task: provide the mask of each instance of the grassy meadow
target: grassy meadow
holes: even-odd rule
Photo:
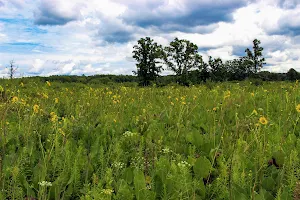
[[[269,82],[254,84],[248,81],[236,83],[211,83],[189,87],[174,86],[158,87],[126,87],[120,83],[109,86],[51,82],[36,82],[25,80],[0,80],[0,115],[1,119],[0,150],[0,199],[32,200],[61,199],[104,200],[117,199],[124,200],[221,199],[246,200],[250,199],[261,200],[279,200],[300,199],[300,91],[298,82]]]

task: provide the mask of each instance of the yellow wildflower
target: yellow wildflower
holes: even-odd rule
[[[254,92],[252,92],[251,95],[253,98],[255,96]]]
[[[174,106],[174,104],[175,103],[171,102],[171,105]]]
[[[216,111],[218,109],[215,107],[214,106],[213,111]]]
[[[60,99],[56,98],[54,100],[56,104],[60,101],[58,100]]]
[[[58,132],[64,136],[65,136],[65,132],[60,128],[59,127]]]
[[[229,98],[231,96],[231,92],[229,90],[227,91],[226,91],[224,95],[224,99]]]
[[[299,103],[296,107],[296,111],[300,113],[300,105]]]
[[[21,87],[24,87],[24,83],[22,81],[20,84]]]
[[[146,184],[151,184],[151,177],[150,176],[146,176],[145,179]]]
[[[268,124],[268,120],[264,117],[260,117],[259,120],[260,123],[264,125]]]
[[[50,115],[51,119],[50,119],[53,123],[57,121],[58,120],[58,116],[54,113],[56,112],[51,112]]]
[[[182,101],[181,103],[184,105],[186,105],[186,102]]]
[[[39,107],[36,103],[33,107],[33,109],[34,113],[38,113],[39,111]]]
[[[252,115],[257,115],[258,113],[255,109],[252,111]]]
[[[43,97],[47,99],[48,99],[48,95],[44,93],[43,92]]]
[[[16,96],[15,95],[12,99],[12,103],[14,103],[18,102],[18,97]]]
[[[51,84],[49,81],[46,81],[46,83],[50,88]]]

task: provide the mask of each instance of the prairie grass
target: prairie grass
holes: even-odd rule
[[[19,80],[0,80],[0,113],[1,121],[0,150],[0,199],[37,199],[41,200],[52,199],[135,199],[139,200],[154,199],[270,199],[282,200],[299,198],[300,160],[300,132],[299,117],[300,92],[298,83],[276,82],[255,86],[249,82],[229,83],[222,83],[189,87],[171,86],[159,88],[153,87],[144,88],[115,85],[110,86],[73,84],[53,82],[37,83],[26,79],[22,84]]]

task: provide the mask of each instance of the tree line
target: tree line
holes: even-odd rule
[[[133,72],[139,77],[140,85],[147,86],[154,82],[156,82],[162,71],[165,69],[171,70],[176,75],[176,82],[182,85],[188,85],[192,83],[189,77],[197,77],[200,82],[206,82],[207,80],[216,81],[221,81],[244,80],[245,78],[253,76],[259,72],[265,63],[265,59],[262,54],[263,48],[259,45],[261,44],[260,40],[256,39],[253,42],[253,47],[251,51],[248,47],[245,51],[246,55],[242,57],[224,62],[221,58],[212,58],[210,55],[208,63],[204,62],[203,57],[199,54],[197,45],[187,40],[175,38],[174,40],[170,42],[169,46],[163,47],[155,42],[149,37],[141,38],[133,48],[133,57],[137,62],[136,66],[138,70]]]

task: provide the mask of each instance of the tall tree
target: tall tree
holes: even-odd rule
[[[261,44],[260,40],[256,39],[253,42],[253,53],[248,47],[245,51],[247,54],[246,58],[249,62],[248,63],[250,66],[252,72],[256,74],[263,66],[263,65],[267,63],[265,63],[265,59],[262,54],[263,48],[259,46]]]
[[[168,47],[165,47],[165,63],[169,69],[170,69],[175,73],[180,84],[187,85],[188,83],[188,75],[189,71],[193,68],[197,68],[199,66],[200,62],[202,59],[200,55],[198,53],[198,49],[197,45],[196,45],[191,42],[187,40],[180,40],[176,38],[172,41]]]
[[[198,66],[199,76],[201,82],[207,82],[205,81],[209,78],[210,74],[209,76],[209,70],[208,66],[209,66],[208,64],[204,62],[202,56],[201,57],[200,62]]]
[[[221,58],[215,58],[213,59],[210,55],[209,58],[208,64],[210,68],[211,76],[212,80],[217,81],[225,81],[227,78],[227,71],[225,67]]]
[[[137,65],[137,70],[138,71],[134,72],[140,79],[140,84],[144,86],[150,85],[151,81],[155,81],[159,74],[162,70],[162,66],[158,64],[162,64],[163,53],[162,46],[153,41],[154,40],[149,37],[145,37],[147,38],[142,38],[138,40],[138,44],[133,47],[134,48],[133,53],[133,57],[137,62],[136,67]]]

